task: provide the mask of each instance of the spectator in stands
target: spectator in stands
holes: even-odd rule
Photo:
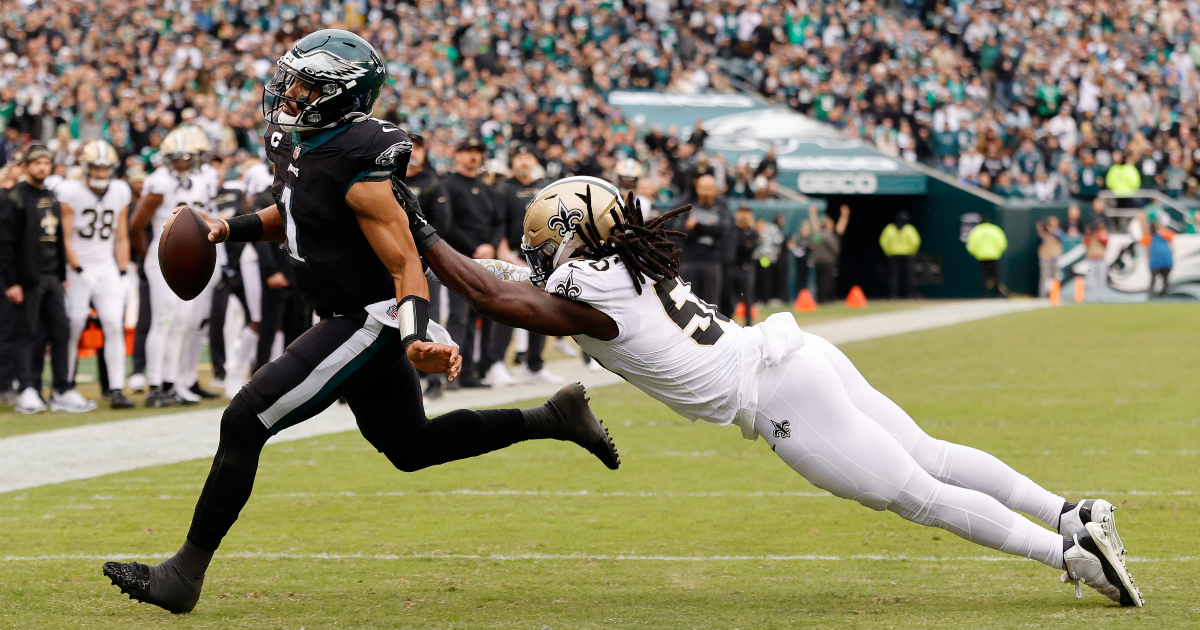
[[[967,250],[979,263],[981,274],[983,298],[1005,296],[1006,292],[1000,280],[999,273],[999,261],[1008,246],[1006,235],[1000,227],[994,224],[985,215],[980,223],[972,228],[968,235]]]
[[[712,305],[720,305],[723,288],[723,269],[726,259],[725,237],[734,229],[734,221],[725,200],[719,196],[715,178],[710,173],[695,178],[693,194],[684,200],[683,204],[691,203],[692,208],[689,212],[672,220],[671,229],[682,232],[688,236],[679,243],[682,253],[680,274],[684,281],[690,283],[695,296]]]
[[[1083,242],[1086,248],[1086,259],[1088,270],[1086,279],[1085,296],[1088,301],[1107,301],[1107,266],[1105,262],[1105,257],[1109,234],[1102,214],[1086,226]]]
[[[1052,280],[1056,278],[1058,270],[1058,259],[1063,253],[1063,233],[1057,216],[1051,215],[1036,224],[1037,233],[1041,241],[1037,251],[1039,263],[1039,274],[1038,297],[1048,297]]]
[[[1104,180],[1108,189],[1118,195],[1125,195],[1135,192],[1141,188],[1141,177],[1136,166],[1125,161],[1120,151],[1113,151],[1112,156],[1113,163],[1106,173]],[[1118,198],[1118,207],[1136,207],[1135,200]]]
[[[912,283],[912,264],[913,258],[919,250],[921,242],[919,233],[909,221],[909,214],[905,211],[899,211],[895,220],[884,228],[879,239],[880,247],[888,258],[889,268],[889,298],[911,297],[916,293]]]
[[[779,306],[787,294],[788,268],[784,243],[784,220],[782,215],[775,214],[770,222],[762,218],[756,222],[759,241],[754,253],[756,273],[755,290],[756,299],[767,303],[769,307]]]

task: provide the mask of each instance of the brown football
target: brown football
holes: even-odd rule
[[[202,292],[212,277],[216,260],[215,244],[207,240],[209,229],[204,219],[189,207],[183,206],[165,225],[160,239],[158,253],[160,268],[167,283],[176,294],[185,301],[194,299]]]

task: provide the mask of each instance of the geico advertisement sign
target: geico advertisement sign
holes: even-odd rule
[[[877,191],[878,183],[876,175],[868,172],[804,172],[798,176],[798,190],[803,193],[810,194],[873,194]]]

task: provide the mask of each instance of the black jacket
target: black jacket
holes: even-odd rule
[[[448,198],[451,215],[448,229],[440,235],[459,252],[470,257],[477,247],[485,243],[497,246],[502,238],[505,225],[503,208],[499,198],[493,190],[479,178],[469,178],[457,173],[451,173],[442,179],[441,184]]]
[[[668,229],[687,233],[687,239],[681,242],[677,241],[679,247],[683,250],[681,261],[708,264],[724,264],[732,254],[725,245],[724,239],[735,227],[735,221],[724,199],[718,196],[711,206],[702,207],[694,196],[685,199],[680,205],[691,203],[693,207],[690,212],[674,218],[669,222]],[[687,219],[691,216],[696,216],[698,223],[693,229],[686,229]]]
[[[16,284],[17,274],[15,243],[15,221],[14,206],[6,190],[0,194],[0,291],[6,290],[10,286]]]
[[[26,182],[20,182],[8,194],[12,204],[12,259],[16,265],[16,283],[27,289],[37,285],[48,268],[53,268],[50,272],[61,280],[66,280],[66,266],[65,243],[62,221],[61,207],[53,192],[45,188],[37,188]],[[44,260],[47,249],[51,249],[53,260]]]
[[[501,184],[500,192],[504,200],[506,212],[506,224],[504,233],[510,248],[515,252],[519,252],[524,234],[524,218],[528,205],[541,189],[550,183],[547,179],[536,180],[527,185],[515,177],[511,177]]]
[[[452,216],[452,212],[447,195],[441,184],[441,180],[433,170],[426,168],[420,172],[404,178],[405,183],[417,197],[425,217],[428,222],[441,234],[445,233],[450,227]]]

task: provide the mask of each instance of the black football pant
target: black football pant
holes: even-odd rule
[[[469,301],[450,291],[448,303],[449,309],[446,328],[452,339],[459,345],[461,355],[463,359],[462,376],[471,376],[481,369],[474,360],[475,341],[480,332],[476,327],[476,322],[479,316]],[[481,349],[481,359],[487,354],[485,345]],[[489,366],[481,366],[484,371]],[[479,378],[484,375],[478,374]]]
[[[521,410],[454,411],[432,419],[425,416],[417,373],[403,352],[397,330],[383,325],[361,311],[354,314],[325,319],[302,335],[277,360],[262,367],[232,401],[222,417],[219,447],[194,513],[187,539],[204,550],[215,551],[250,497],[261,450],[271,435],[314,416],[344,396],[355,416],[362,435],[401,471],[410,472],[450,461],[476,456],[525,440],[524,418]]]
[[[484,327],[484,346],[486,351],[480,362],[480,371],[486,371],[494,362],[503,362],[512,340],[514,329],[502,325],[490,320],[485,320]],[[525,364],[531,372],[539,372],[544,366],[543,354],[545,342],[545,336],[536,333],[528,332],[528,346],[525,353]]]
[[[51,349],[51,361],[54,392],[68,391],[72,386],[68,379],[68,360],[69,324],[65,308],[65,291],[60,279],[53,275],[42,275],[37,286],[26,290],[21,308],[24,312],[26,329],[29,334],[22,346],[23,373],[20,377],[20,390],[32,387],[40,392],[45,362],[45,351],[48,343]]]
[[[133,354],[133,374],[145,374],[146,362],[146,356],[145,345],[151,322],[151,302],[149,284],[144,272],[143,265],[139,265],[139,309],[137,325],[135,331]],[[213,361],[214,369],[216,365],[221,365],[223,370],[223,361],[219,364]],[[210,325],[210,330],[214,329]]]
[[[729,295],[728,299],[732,309],[736,310],[738,304],[744,302],[746,306],[744,318],[746,327],[752,325],[752,312],[756,297],[756,279],[755,266],[751,262],[737,265],[731,265],[726,269],[727,287]]]
[[[1004,290],[1000,283],[999,272],[999,260],[979,260],[983,297],[998,297],[1003,296]]]
[[[22,356],[21,349],[23,344],[22,340],[26,328],[24,324],[20,307],[10,302],[6,298],[0,297],[0,394],[7,393],[13,390],[14,382],[20,379],[22,371],[21,364],[18,358]]]

